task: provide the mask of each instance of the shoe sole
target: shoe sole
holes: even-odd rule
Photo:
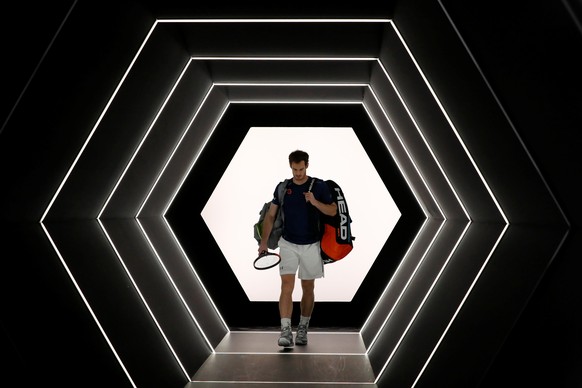
[[[303,342],[299,341],[301,342],[297,342],[297,340],[295,344],[299,346],[303,346],[307,345],[308,342],[307,341]]]

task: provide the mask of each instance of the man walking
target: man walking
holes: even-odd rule
[[[306,151],[297,150],[290,153],[289,158],[289,164],[294,178],[288,183],[282,208],[284,215],[284,223],[283,234],[279,241],[281,261],[279,267],[281,279],[281,290],[279,300],[279,308],[281,323],[281,335],[278,341],[278,346],[289,347],[294,345],[291,323],[293,304],[292,295],[295,283],[295,276],[301,279],[302,295],[300,303],[300,318],[295,339],[297,345],[307,345],[307,331],[315,302],[315,295],[314,291],[315,279],[324,277],[324,267],[320,253],[319,212],[332,217],[336,214],[337,208],[327,185],[324,181],[307,176],[307,169],[309,165],[309,155]],[[267,241],[272,229],[273,223],[280,204],[275,187],[272,203],[264,219],[262,239],[259,245],[259,253],[267,250]]]

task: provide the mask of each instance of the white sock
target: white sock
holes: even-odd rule
[[[300,320],[299,324],[301,325],[305,325],[307,327],[309,323],[310,317],[300,316]]]
[[[289,318],[281,318],[281,328],[282,328],[286,327],[291,326],[291,319]]]

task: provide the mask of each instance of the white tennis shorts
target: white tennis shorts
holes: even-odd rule
[[[310,280],[324,277],[324,266],[320,252],[320,242],[305,245],[301,245],[288,242],[284,238],[280,238],[279,242],[281,261],[279,265],[280,275],[296,274],[298,270],[298,278],[304,280]]]

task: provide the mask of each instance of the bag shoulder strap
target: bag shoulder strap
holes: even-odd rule
[[[278,211],[280,215],[282,221],[284,221],[284,212],[282,211],[282,207],[284,202],[285,194],[286,190],[289,185],[291,181],[290,177],[283,180],[285,181],[280,182],[278,186],[277,187],[277,193],[279,201],[279,207]]]
[[[286,190],[289,185],[291,180],[290,178],[286,178],[282,182],[281,181],[277,187],[277,192],[280,205],[281,206],[283,205],[284,199],[284,194]]]
[[[315,182],[318,178],[312,177],[310,177],[310,184],[308,190],[308,192],[312,192],[311,191]]]

